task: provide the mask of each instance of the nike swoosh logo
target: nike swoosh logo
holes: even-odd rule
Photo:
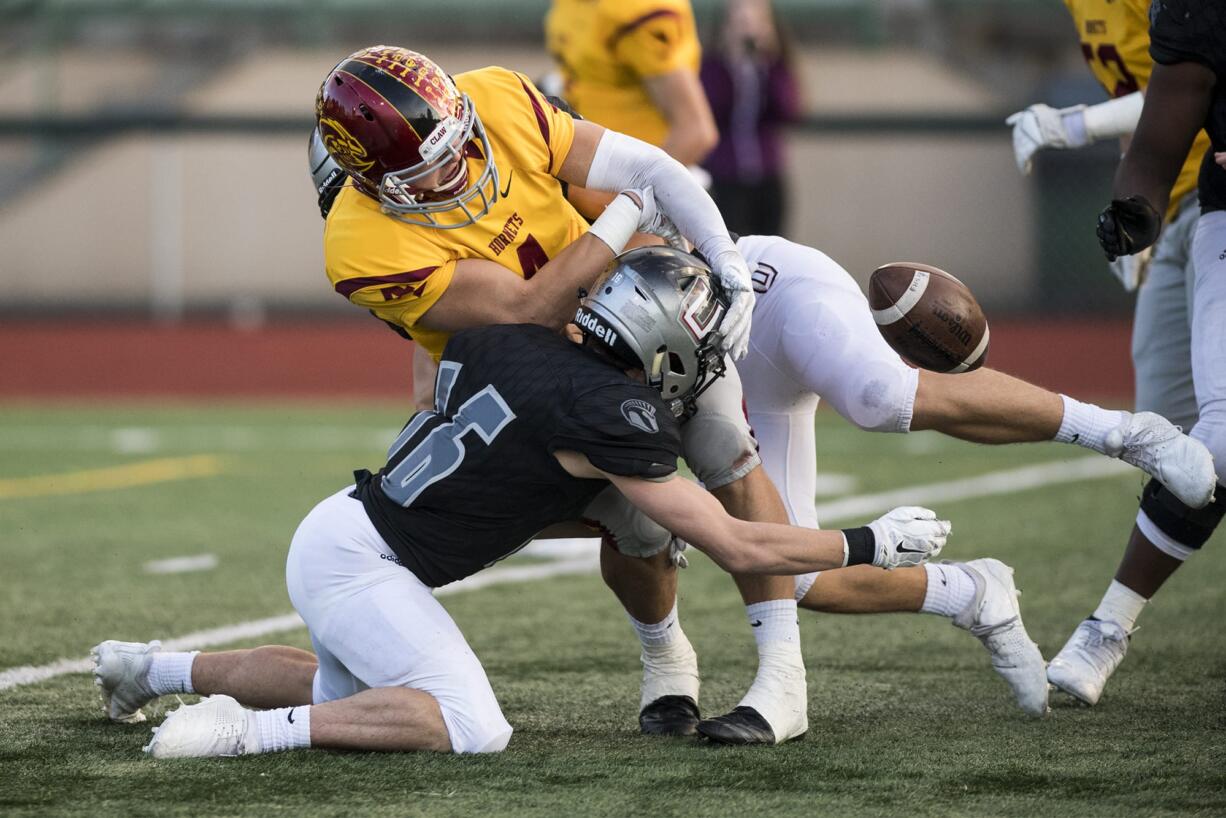
[[[926,553],[924,549],[915,549],[905,548],[901,542],[896,545],[896,551],[899,553]]]
[[[290,724],[294,723],[294,711],[292,708],[287,715],[287,718]]]
[[[760,620],[756,620],[750,623],[752,628],[756,628],[762,626],[763,622]]]
[[[512,169],[508,175],[507,179],[506,188],[500,192],[500,196],[504,198],[508,196],[512,181],[513,177],[514,169]]]

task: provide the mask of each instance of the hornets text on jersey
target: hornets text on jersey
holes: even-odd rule
[[[1213,151],[1226,151],[1226,7],[1221,0],[1154,0],[1151,36],[1151,54],[1155,62],[1166,64],[1185,62],[1201,63],[1215,72],[1217,78],[1213,96],[1204,126],[1211,140]],[[1199,193],[1202,212],[1226,210],[1226,171],[1215,163],[1212,152],[1205,151],[1200,168]]]
[[[546,19],[546,45],[560,67],[565,81],[564,96],[584,118],[659,146],[665,141],[669,130],[667,120],[656,107],[642,81],[681,69],[698,72],[701,55],[692,9],[688,0],[555,0]]]
[[[387,464],[375,475],[359,470],[356,491],[375,527],[407,569],[432,588],[459,580],[515,552],[544,528],[558,522],[576,520],[607,483],[603,480],[573,478],[552,456],[555,451],[570,450],[584,454],[599,469],[616,475],[658,478],[673,474],[680,451],[679,428],[654,388],[633,381],[603,358],[547,329],[533,325],[499,325],[462,331],[451,337],[439,367],[433,411],[416,413],[392,445]]]
[[[568,154],[574,137],[574,120],[547,101],[525,76],[502,68],[492,67],[456,75],[455,85],[470,96],[485,127],[501,182],[497,201],[477,223],[452,230],[407,224],[383,213],[378,202],[347,183],[330,207],[324,233],[325,268],[335,291],[394,326],[409,332],[437,361],[449,335],[416,324],[449,286],[458,261],[475,257],[496,262],[526,279],[585,232],[588,224],[565,199],[557,175]],[[475,140],[468,147],[469,178],[477,178],[485,160]],[[441,223],[463,218],[459,212],[438,216]]]
[[[1098,81],[1114,99],[1144,89],[1148,85],[1153,63],[1149,54],[1149,14],[1150,0],[1064,0],[1077,28],[1083,55]],[[1207,134],[1200,133],[1172,190],[1166,221],[1171,221],[1180,207],[1181,199],[1195,190],[1201,159],[1209,145]]]

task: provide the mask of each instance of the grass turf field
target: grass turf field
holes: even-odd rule
[[[1226,568],[1220,534],[1143,615],[1132,653],[1094,711],[1055,702],[1053,717],[1037,724],[1020,716],[976,641],[934,616],[837,617],[801,613],[810,691],[810,732],[804,740],[773,749],[731,749],[640,737],[636,731],[638,655],[630,626],[595,574],[559,577],[456,594],[443,600],[482,659],[516,734],[506,753],[483,757],[302,752],[218,761],[156,762],[140,753],[149,725],[114,726],[103,719],[90,678],[78,672],[0,691],[0,814],[305,815],[590,815],[884,815],[1149,815],[1226,813],[1226,652],[1217,625],[1226,615]],[[0,671],[82,657],[101,638],[165,638],[287,613],[282,567],[289,536],[311,505],[345,483],[354,467],[376,466],[403,413],[385,405],[231,405],[177,408],[0,406]],[[1049,658],[1097,601],[1117,563],[1142,481],[1131,474],[933,505],[955,522],[946,557],[996,556],[1015,566],[1028,628]],[[981,475],[1018,466],[1080,457],[1081,450],[1053,445],[987,449],[923,434],[904,437],[862,434],[825,413],[820,419],[821,470],[855,477],[854,494]],[[729,709],[753,676],[752,640],[731,581],[700,556],[682,576],[681,618],[702,660],[704,713]],[[217,557],[211,571],[165,575],[144,573],[147,561],[204,554]],[[309,646],[302,628],[233,645],[273,642]]]

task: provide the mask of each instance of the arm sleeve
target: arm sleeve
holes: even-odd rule
[[[643,78],[654,77],[681,69],[694,69],[700,56],[700,47],[692,22],[684,11],[665,2],[656,7],[638,10],[637,14],[617,27],[610,40],[614,55],[618,63],[628,68],[636,75]]]
[[[601,387],[581,395],[560,422],[548,446],[549,453],[567,449],[584,454],[595,467],[611,474],[629,477],[660,478],[675,473],[680,449],[680,434],[675,419],[644,389],[629,385]]]
[[[671,219],[683,235],[693,242],[698,252],[708,259],[715,259],[722,253],[736,250],[720,212],[711,198],[685,166],[674,159],[661,149],[622,133],[606,130],[596,148],[585,186],[591,189],[616,192],[629,188],[653,187],[655,200],[661,211]]]

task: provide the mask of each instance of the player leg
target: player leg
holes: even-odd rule
[[[495,752],[504,749],[511,734],[481,666],[460,631],[426,586],[394,561],[394,555],[374,529],[363,508],[346,490],[318,504],[296,532],[287,563],[287,584],[292,601],[309,628],[319,662],[312,681],[311,703],[266,710],[247,709],[229,695],[215,695],[171,713],[157,731],[147,750],[158,758],[239,755],[308,747],[375,750],[433,750],[461,752]]]
[[[1011,569],[996,560],[977,560],[970,563],[931,565],[887,572],[867,565],[795,577],[795,594],[801,608],[832,613],[924,612],[942,615],[976,635],[989,651],[994,668],[1005,678],[1022,708],[1030,715],[1042,716],[1047,710],[1047,686],[1041,654],[1026,633],[1020,617]],[[779,305],[755,325],[749,356],[740,363],[752,424],[766,471],[779,490],[793,524],[818,528],[815,500],[816,446],[814,424],[818,399],[787,366],[782,342],[812,348],[798,333],[789,340],[779,331],[787,326],[786,313],[805,303],[799,292],[791,296],[759,304],[759,308]],[[881,414],[875,423],[894,429],[905,429],[911,373],[890,350],[871,348],[855,358],[875,373]],[[856,311],[834,303],[821,324],[807,325],[824,339],[851,339],[837,324]],[[809,378],[828,381],[840,370],[856,369],[839,355],[817,355],[809,360]],[[806,291],[829,294],[837,280]],[[892,380],[887,375],[892,361],[896,369]],[[859,293],[847,290],[848,299]],[[847,348],[835,342],[832,349]],[[831,371],[817,373],[819,366]]]
[[[1206,445],[1219,465],[1226,456],[1226,369],[1221,355],[1226,335],[1226,264],[1218,257],[1226,241],[1226,216],[1217,212],[1198,219],[1197,207],[1187,205],[1164,233],[1154,253],[1148,279],[1140,290],[1134,327],[1133,355],[1137,377],[1137,408],[1157,410],[1192,426],[1191,436]],[[1144,491],[1139,512],[1124,555],[1112,582],[1092,615],[1081,623],[1050,665],[1048,675],[1053,684],[1089,706],[1098,702],[1106,682],[1125,656],[1132,631],[1145,604],[1188,557],[1195,553],[1215,530],[1226,510],[1226,489],[1219,485],[1214,503],[1194,511],[1153,480]]]
[[[694,735],[699,721],[699,677],[697,657],[680,624],[676,604],[678,554],[671,534],[638,511],[611,486],[596,498],[585,512],[585,518],[598,523],[602,531],[601,570],[603,579],[620,601],[640,642],[643,671],[639,712],[640,729],[644,734],[678,736]]]
[[[735,577],[758,648],[759,666],[753,684],[733,712],[700,723],[699,731],[712,740],[738,744],[779,743],[803,734],[807,729],[807,695],[792,577]],[[683,452],[692,471],[733,517],[763,522],[788,523],[787,511],[771,481],[761,467],[755,443],[745,417],[741,382],[732,366],[699,400],[697,412],[682,427]]]

